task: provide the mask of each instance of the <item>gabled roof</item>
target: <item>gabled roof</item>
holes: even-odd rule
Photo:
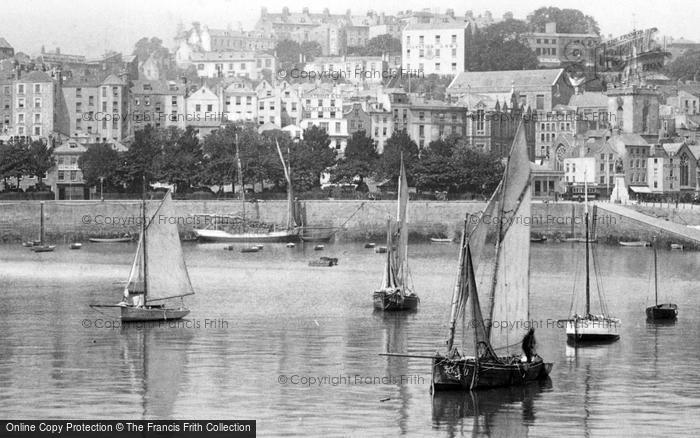
[[[69,140],[56,147],[53,151],[54,154],[81,154],[87,151],[87,148],[82,144],[74,140]]]
[[[27,74],[22,76],[19,80],[21,82],[53,82],[50,76],[44,72],[40,71],[32,71]]]
[[[667,154],[671,155],[675,155],[685,143],[681,142],[679,143],[665,143],[661,145],[661,146]]]
[[[211,99],[211,98],[216,99],[218,99],[217,95],[212,91],[205,85],[203,85],[203,86],[199,88],[191,94],[188,98],[189,99],[199,99],[205,97]]]
[[[453,94],[457,92],[482,92],[486,93],[503,92],[508,92],[512,90],[521,91],[546,88],[554,86],[563,74],[564,69],[540,69],[536,70],[521,70],[499,71],[477,72],[461,72],[455,77],[448,87],[448,91]]]
[[[0,38],[0,48],[13,48],[8,42],[5,38],[1,37]]]
[[[102,83],[102,85],[125,85],[124,81],[115,75],[114,74],[110,74]]]

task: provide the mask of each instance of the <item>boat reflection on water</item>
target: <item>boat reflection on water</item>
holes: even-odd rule
[[[121,359],[125,364],[124,391],[133,394],[140,394],[142,399],[143,419],[169,419],[174,417],[174,407],[180,395],[180,389],[186,383],[184,378],[187,361],[187,352],[193,337],[193,331],[184,325],[187,321],[177,321],[142,323],[122,326],[120,334]]]
[[[534,424],[536,417],[536,404],[540,394],[552,388],[551,378],[540,381],[535,381],[522,386],[516,386],[467,392],[435,392],[432,399],[432,417],[433,429],[445,430],[448,437],[459,436],[469,434],[470,430],[469,422],[464,419],[472,419],[471,436],[506,437],[522,437],[527,436],[530,425]]]

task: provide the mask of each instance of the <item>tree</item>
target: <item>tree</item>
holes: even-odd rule
[[[78,161],[78,165],[82,171],[83,177],[87,186],[93,187],[101,184],[109,189],[118,189],[120,186],[120,181],[118,173],[122,161],[119,153],[106,143],[97,143],[89,147],[85,153],[81,155]],[[100,181],[101,177],[104,180]]]
[[[156,37],[148,38],[143,36],[135,45],[133,53],[137,58],[139,63],[144,62],[153,55],[159,59],[168,59],[170,56],[169,50],[162,45],[163,41]]]
[[[313,61],[317,57],[322,56],[322,46],[316,41],[306,41],[300,44],[299,50],[304,56],[306,62]]]
[[[131,191],[140,191],[146,188],[152,182],[158,180],[158,167],[160,163],[159,159],[161,154],[161,145],[157,136],[158,134],[154,128],[149,124],[144,127],[144,129],[135,132],[134,141],[127,152],[124,155],[123,165],[120,171],[123,180],[127,185]]]
[[[38,186],[44,186],[42,181],[47,172],[54,166],[55,162],[53,155],[53,147],[49,147],[44,141],[33,141],[29,147],[30,162],[28,167],[31,175],[36,176],[38,182]]]
[[[210,185],[217,185],[222,189],[223,185],[233,183],[236,178],[236,155],[235,134],[237,128],[232,122],[226,125],[221,129],[217,129],[206,136],[203,141],[203,148],[204,160],[202,173],[199,179],[204,183]]]
[[[474,71],[513,70],[532,69],[537,68],[539,62],[536,53],[527,45],[525,34],[528,30],[526,23],[520,20],[510,19],[489,26],[482,30],[477,29],[467,47],[467,70]]]
[[[188,126],[185,131],[172,127],[161,133],[159,140],[162,153],[158,170],[158,178],[175,185],[175,191],[180,192],[186,192],[192,187],[198,184],[204,164],[204,159],[202,149],[196,131],[192,126]]]
[[[304,130],[303,141],[291,144],[291,165],[294,170],[293,175],[293,184],[296,192],[307,191],[313,188],[320,186],[320,177],[326,170],[335,164],[336,156],[336,150],[329,148],[331,141],[326,131],[314,125],[313,125]]]
[[[556,7],[541,7],[528,15],[528,23],[531,31],[536,32],[544,32],[546,23],[551,22],[556,22],[556,31],[559,33],[593,33],[599,36],[600,30],[598,23],[592,16],[586,15],[578,9],[560,9]]]
[[[348,141],[345,151],[344,158],[340,160],[332,172],[332,182],[352,182],[359,178],[358,185],[363,186],[364,178],[374,172],[379,158],[374,140],[367,136],[365,131],[361,130],[354,133]]]
[[[12,178],[16,178],[16,187],[19,187],[22,177],[30,173],[30,166],[31,158],[29,149],[23,142],[13,142],[0,145],[0,177],[3,178],[5,190],[8,186],[8,179]]]
[[[679,56],[670,63],[664,67],[664,72],[670,77],[675,80],[695,80],[696,76],[700,76],[700,51],[688,51]]]
[[[399,177],[401,155],[403,154],[404,164],[407,170],[409,183],[411,183],[411,171],[413,164],[418,160],[419,150],[417,144],[411,139],[405,130],[394,130],[391,136],[386,142],[384,146],[383,152],[378,164],[378,173],[384,178],[395,180]]]

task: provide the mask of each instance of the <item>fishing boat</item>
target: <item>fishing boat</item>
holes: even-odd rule
[[[646,315],[648,320],[653,321],[661,321],[676,320],[678,313],[678,305],[671,303],[667,303],[659,304],[658,299],[658,281],[657,258],[657,246],[655,241],[653,245],[654,282],[655,305],[646,308]]]
[[[441,243],[445,244],[453,243],[453,239],[447,238],[445,238],[431,237],[430,240],[431,243]]]
[[[295,242],[299,240],[300,227],[296,224],[294,209],[294,203],[290,165],[285,162],[278,142],[276,142],[278,153],[283,165],[284,172],[287,183],[287,222],[284,229],[278,230],[274,227],[262,226],[251,228],[246,220],[246,206],[245,191],[242,176],[242,167],[239,152],[236,153],[238,183],[240,187],[240,197],[242,208],[242,217],[226,215],[197,214],[193,216],[204,218],[203,222],[207,224],[206,228],[192,230],[200,242],[267,242]],[[218,228],[222,226],[230,225],[237,222],[242,222],[242,230],[238,232],[231,232]]]
[[[122,236],[124,237],[106,238],[99,238],[95,237],[87,239],[91,242],[96,243],[121,243],[130,242],[134,239],[133,238],[132,236]]]
[[[95,305],[91,307],[118,307],[121,311],[121,321],[126,322],[158,321],[180,319],[191,312],[184,306],[183,297],[194,294],[185,262],[178,233],[177,225],[173,222],[152,220],[157,216],[175,217],[176,213],[172,204],[171,192],[169,190],[156,208],[149,212],[145,200],[142,201],[142,212],[141,231],[135,256],[121,302],[115,305]],[[167,307],[165,303],[169,300],[180,298],[179,307]]]
[[[310,261],[308,266],[326,267],[330,267],[334,266],[338,264],[338,260],[337,258],[327,257],[320,257],[319,259]]]
[[[650,243],[646,241],[619,241],[620,246],[631,247],[646,247],[650,246]]]
[[[534,352],[528,360],[520,354],[520,345],[529,326],[523,322],[529,321],[529,296],[530,222],[516,219],[530,217],[531,200],[530,166],[524,129],[522,122],[516,133],[502,180],[478,220],[470,220],[469,215],[465,218],[460,248],[457,276],[452,298],[447,347],[444,354],[436,353],[432,358],[432,372],[431,387],[433,392],[448,390],[469,390],[522,385],[530,381],[546,380],[553,366]],[[455,343],[457,324],[461,318],[464,326],[463,341],[470,340],[468,346],[473,348],[473,357],[458,351]],[[515,321],[523,323],[494,327],[489,321]],[[493,263],[487,263],[488,248],[493,248]],[[482,283],[479,291],[475,273],[478,269]],[[498,221],[481,219],[499,217]]]
[[[598,239],[592,238],[586,238],[577,237],[573,238],[566,238],[562,240],[566,242],[583,243],[596,243]]]
[[[547,237],[545,236],[536,236],[534,235],[530,237],[530,242],[535,243],[544,243],[547,241]]]
[[[368,243],[365,243],[364,246],[365,249],[370,249],[375,248],[376,244],[372,242]]]
[[[673,250],[684,250],[684,245],[675,243],[671,243],[670,245],[670,249]]]
[[[402,155],[399,176],[396,224],[390,218],[387,222],[387,254],[381,288],[373,292],[374,309],[385,311],[415,310],[420,302],[419,297],[411,291],[408,285],[408,262],[407,257],[408,245],[407,211],[409,195],[407,179]],[[392,246],[396,245],[396,249]]]
[[[374,248],[376,254],[377,253],[382,254],[387,253],[387,246],[380,246]]]
[[[587,192],[587,183],[584,183],[585,191],[584,196],[585,208],[584,212],[585,230],[585,297],[586,301],[585,306],[585,312],[583,315],[575,314],[569,319],[565,320],[567,340],[574,343],[591,342],[609,342],[619,339],[619,332],[620,320],[616,318],[609,316],[603,295],[602,283],[598,274],[597,263],[594,256],[594,270],[598,292],[601,314],[591,314],[590,261],[592,252],[589,237],[589,218]]]
[[[34,245],[31,246],[31,250],[38,253],[47,252],[51,252],[55,250],[55,245],[47,245],[45,242],[45,228],[44,221],[45,223],[44,214],[44,204],[43,200],[40,204],[40,238],[38,242],[34,242]]]
[[[82,247],[82,243],[76,242],[74,242],[69,245],[70,249],[74,250],[81,249]]]

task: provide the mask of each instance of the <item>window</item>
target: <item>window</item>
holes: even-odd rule
[[[58,174],[58,180],[61,181],[65,180],[65,175],[64,171],[59,171]]]
[[[410,36],[406,36],[406,45],[409,45],[410,43]]]
[[[424,56],[424,51],[423,49],[419,49],[419,58],[423,58]]]
[[[435,71],[440,71],[440,63],[435,63]]]
[[[25,101],[24,98],[19,98],[17,101],[17,108],[22,109],[23,109],[25,105]]]
[[[34,103],[34,108],[41,108],[42,101],[41,98],[35,98]]]
[[[425,132],[424,125],[419,125],[419,137],[423,138],[425,136]]]
[[[340,133],[341,131],[341,122],[335,122],[335,131],[336,133]]]
[[[544,95],[536,95],[536,109],[539,110],[543,110],[544,108]]]
[[[211,104],[207,105],[207,110],[208,112],[212,112],[213,110],[213,106],[214,105]]]
[[[17,87],[17,93],[20,94],[20,95],[25,93],[25,85],[23,84],[18,84]]]
[[[34,129],[34,135],[40,136],[41,134],[41,126],[35,126]]]
[[[204,64],[198,64],[197,66],[197,70],[204,70]]]
[[[113,98],[114,97],[118,97],[119,93],[118,91],[118,87],[112,87]]]
[[[435,49],[435,57],[440,57],[440,49]]]
[[[70,173],[70,177],[71,181],[76,181],[77,179],[77,171],[73,170],[71,170]]]
[[[458,71],[457,70],[457,63],[452,63],[451,66],[451,70],[454,72]]]
[[[34,116],[34,123],[38,124],[41,123],[41,114],[37,113],[35,113]]]
[[[201,110],[201,104],[196,104],[195,106],[195,110],[196,112],[200,112]]]
[[[102,97],[107,97],[107,87],[102,87]]]
[[[457,35],[451,35],[451,44],[456,44],[457,42]]]
[[[17,121],[18,119],[18,124],[20,124],[24,123],[25,120],[24,115],[23,113],[19,113],[18,116]]]
[[[423,45],[424,43],[424,36],[420,35],[422,36],[419,36],[419,45]]]

